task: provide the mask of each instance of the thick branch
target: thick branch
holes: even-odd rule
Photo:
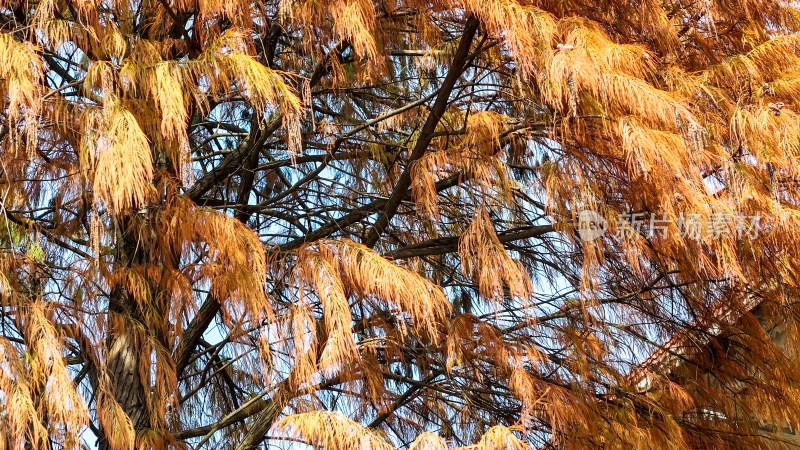
[[[424,124],[409,158],[408,165],[400,177],[390,197],[364,243],[367,247],[374,247],[391,219],[397,211],[411,184],[411,168],[414,162],[423,156],[433,138],[433,134],[442,116],[446,110],[452,90],[466,67],[470,48],[478,27],[478,21],[474,16],[470,16],[448,72],[443,82],[438,95]]]
[[[324,238],[335,232],[355,223],[381,209],[388,203],[389,199],[378,199],[369,204],[354,210],[341,218],[321,227],[302,237],[286,243],[279,247],[279,251],[288,251],[299,247],[305,243]],[[457,185],[462,175],[459,173],[436,183],[436,188],[437,192],[448,188]],[[406,190],[405,195],[409,194]]]
[[[203,334],[213,320],[220,308],[218,300],[209,294],[205,301],[192,321],[183,332],[181,343],[180,352],[176,360],[176,375],[180,378],[183,372],[190,362],[193,353]]]
[[[249,158],[252,152],[259,152],[262,145],[266,138],[276,131],[280,126],[282,121],[283,115],[280,111],[276,111],[267,117],[257,126],[250,133],[235,150],[225,156],[222,161],[209,172],[197,180],[185,193],[190,198],[194,201],[196,201],[215,186],[238,170],[243,162]]]
[[[422,242],[404,247],[387,253],[384,256],[395,259],[400,259],[421,256],[426,256],[443,254],[457,251],[458,242],[461,237],[455,236],[427,240]],[[497,234],[501,243],[505,243],[539,236],[554,231],[553,225],[538,225],[518,228]]]

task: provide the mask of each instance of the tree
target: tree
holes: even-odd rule
[[[0,188],[2,192],[0,356],[0,448],[199,448],[250,448],[304,442],[326,448],[441,448],[474,444],[478,448],[697,448],[781,446],[780,436],[761,433],[758,423],[799,425],[800,375],[791,350],[797,338],[800,235],[797,231],[800,140],[799,12],[793,3],[768,0],[640,1],[456,0],[377,2],[358,0],[196,1],[1,0],[0,5]],[[641,365],[655,349],[680,363]],[[664,345],[671,336],[681,336],[681,346]],[[790,345],[771,339],[779,329]]]

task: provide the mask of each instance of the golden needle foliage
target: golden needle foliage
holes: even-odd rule
[[[301,442],[321,448],[501,449],[564,448],[781,448],[800,424],[799,304],[800,200],[800,12],[793,2],[770,0],[680,1],[420,0],[132,0],[0,0],[0,449],[80,448],[95,442],[101,449],[234,448]]]
[[[530,281],[523,267],[509,256],[499,239],[485,209],[481,209],[459,240],[459,254],[462,259],[462,267],[464,272],[476,282],[480,295],[485,298],[502,299],[504,293],[502,289],[506,288],[511,297],[526,299],[530,296],[532,290]]]

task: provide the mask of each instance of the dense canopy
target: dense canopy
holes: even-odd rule
[[[764,0],[106,0],[0,0],[0,450],[98,447],[102,449],[301,447],[334,449],[687,448],[771,448],[785,443],[768,429],[800,426],[800,368],[792,357],[799,338],[800,213],[800,14],[796,2]]]

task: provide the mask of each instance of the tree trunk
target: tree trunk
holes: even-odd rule
[[[107,373],[111,384],[111,392],[125,413],[131,419],[135,432],[150,427],[150,413],[147,403],[147,392],[145,386],[146,380],[141,380],[139,368],[141,354],[133,337],[132,320],[129,309],[124,305],[135,305],[135,301],[126,290],[120,290],[112,295],[109,304],[109,312],[119,314],[121,319],[120,323],[122,329],[111,329],[108,341]],[[107,439],[102,439],[99,448],[103,450],[122,450],[112,448]]]
[[[149,379],[142,379],[140,369],[141,357],[149,357],[142,354],[140,344],[136,338],[138,325],[143,324],[142,315],[137,302],[128,290],[122,287],[116,287],[111,293],[108,306],[109,324],[107,347],[107,373],[110,383],[110,391],[124,412],[130,419],[137,434],[151,425],[150,409],[148,407]],[[136,228],[132,221],[123,219],[120,225],[123,231],[119,251],[118,265],[129,266],[133,264],[144,264],[150,259],[147,251],[142,245],[142,241],[138,239]],[[124,450],[122,449],[113,449],[107,439],[103,438],[99,444],[100,450]],[[150,371],[145,371],[145,375]]]

